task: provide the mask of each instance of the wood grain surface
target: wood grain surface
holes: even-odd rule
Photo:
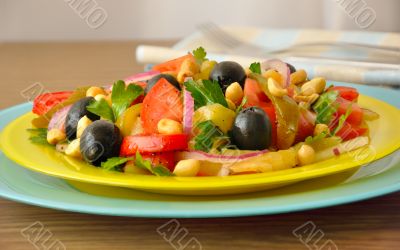
[[[390,249],[399,249],[400,243],[400,192],[369,200],[351,204],[315,210],[278,215],[236,218],[208,219],[179,219],[180,227],[188,230],[189,236],[197,239],[203,249],[337,249]],[[135,64],[134,53],[135,47],[140,41],[129,42],[79,43],[12,43],[0,44],[0,110],[25,101],[20,92],[35,82],[43,83],[48,91],[67,89],[72,89],[80,85],[108,83],[142,70],[144,66]],[[169,221],[168,219],[153,219],[100,216],[65,212],[27,205],[0,199],[0,249],[47,249],[39,244],[33,245],[21,234],[21,230],[36,222],[41,223],[52,235],[52,239],[58,240],[68,249],[178,249],[162,238],[157,232],[157,228]],[[293,234],[294,230],[308,221],[312,222],[323,236],[318,242],[314,236],[306,245]],[[169,45],[173,42],[146,42],[161,45]],[[188,246],[179,249],[201,249]],[[302,231],[303,236],[307,235],[307,231]],[[177,240],[172,244],[178,246]]]

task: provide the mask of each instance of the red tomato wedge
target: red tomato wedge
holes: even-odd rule
[[[295,142],[300,142],[305,140],[308,136],[312,136],[314,131],[316,115],[312,112],[308,110],[304,109],[300,109],[300,116],[298,124],[298,130],[296,136]]]
[[[336,101],[339,105],[337,112],[334,117],[339,117],[342,115],[346,114],[347,109],[351,106],[351,112],[346,121],[352,125],[359,126],[362,122],[363,118],[363,114],[362,110],[357,103],[354,103],[343,98],[342,97],[338,97]]]
[[[145,134],[149,134],[158,133],[157,126],[158,123],[161,119],[166,118],[174,120],[182,123],[183,117],[183,106],[182,99],[180,95],[180,91],[173,86],[165,79],[161,78],[153,87],[145,97],[143,103],[141,113],[141,118]]]
[[[130,156],[135,155],[137,151],[140,153],[152,153],[173,151],[182,150],[186,150],[188,146],[188,136],[185,134],[174,134],[170,135],[154,134],[149,135],[136,135],[124,137],[121,147],[120,152],[120,156]]]
[[[183,61],[187,59],[190,59],[195,60],[192,54],[187,54],[187,55],[171,60],[157,65],[153,66],[152,70],[163,72],[171,71],[178,72],[180,68]]]
[[[352,87],[338,86],[333,86],[328,89],[328,91],[338,91],[340,97],[350,101],[357,101],[359,95],[358,90]]]
[[[262,102],[258,105],[254,105],[261,108],[265,111],[269,118],[271,123],[272,129],[272,145],[276,145],[277,139],[277,125],[275,109],[272,103],[270,102],[268,103],[264,103]]]
[[[32,112],[38,115],[42,115],[46,113],[54,106],[62,102],[68,98],[73,92],[74,91],[65,91],[61,92],[45,93],[38,96],[34,99],[33,104]]]
[[[265,103],[270,102],[270,101],[261,88],[256,80],[249,78],[248,77],[245,81],[244,90],[244,95],[247,98],[246,107],[257,106],[264,101]]]
[[[142,157],[143,159],[151,161],[152,166],[162,165],[166,167],[171,171],[173,171],[175,166],[175,155],[173,151],[169,151],[171,152],[152,153],[142,154]]]

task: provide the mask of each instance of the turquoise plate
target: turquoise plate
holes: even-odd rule
[[[78,212],[108,215],[144,217],[163,217],[184,218],[207,217],[227,217],[282,213],[323,207],[347,203],[361,200],[386,194],[400,190],[400,150],[373,163],[348,172],[311,180],[278,189],[241,195],[206,196],[194,197],[154,194],[122,188],[111,187],[75,182],[71,182],[30,171],[16,164],[7,158],[0,151],[0,196],[19,202],[57,209]],[[381,99],[399,108],[400,104],[398,91],[357,85],[361,93]],[[0,111],[0,129],[12,120],[30,110],[32,104],[26,103]],[[343,85],[355,86],[350,84],[336,83]]]

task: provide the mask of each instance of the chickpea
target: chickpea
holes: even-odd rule
[[[327,126],[329,125],[323,124],[316,124],[315,128],[314,129],[314,136],[318,135],[324,132],[327,133],[331,132],[330,131],[329,127]]]
[[[183,128],[182,124],[174,120],[166,118],[164,118],[159,121],[157,125],[158,131],[161,134],[179,134],[183,133]]]
[[[317,78],[313,78],[313,79],[303,84],[301,88],[301,95],[310,96],[308,95],[316,94],[320,94],[324,91],[326,84],[326,82],[324,78],[318,77]]]
[[[187,177],[191,177],[196,176],[200,169],[201,163],[199,160],[192,159],[188,159],[186,160],[182,160],[177,163],[173,172],[176,176]]]
[[[307,74],[305,70],[301,69],[291,74],[290,81],[291,84],[294,85],[300,84],[306,81],[307,79]]]
[[[184,81],[186,77],[192,77],[196,74],[199,73],[200,67],[200,66],[190,59],[187,59],[183,61],[180,69],[178,75],[177,73],[177,78],[178,82],[182,84]]]
[[[294,97],[293,97],[295,101],[299,103],[302,102],[307,103],[309,105],[313,104],[319,97],[319,94],[313,93],[315,94],[307,95],[294,95]]]
[[[95,97],[96,95],[103,94],[101,95],[106,95],[106,93],[104,89],[100,87],[94,86],[92,87],[91,87],[87,90],[86,95],[87,97],[92,96],[90,97]]]
[[[288,94],[288,93],[287,89],[282,88],[280,84],[275,80],[273,78],[269,78],[268,81],[268,89],[272,95],[276,96],[277,97],[281,97]]]
[[[77,127],[77,138],[80,138],[83,132],[92,122],[87,116],[83,116],[78,122]]]
[[[239,105],[241,102],[244,95],[243,89],[242,88],[238,82],[234,82],[227,87],[225,94],[226,98],[232,101],[235,105]]]
[[[107,103],[111,106],[112,104],[111,99],[111,95],[97,94],[99,95],[97,95],[94,97],[96,101],[100,101],[102,99],[106,100]]]
[[[283,79],[280,73],[275,70],[271,69],[270,69],[266,71],[261,75],[264,77],[268,79],[271,78],[273,79],[280,84],[282,83]]]
[[[101,99],[105,99],[108,97],[106,95],[102,94],[98,94],[94,97],[96,101],[100,101]]]
[[[81,158],[82,156],[80,150],[80,138],[77,138],[70,143],[65,150],[65,154],[69,156],[71,156],[77,158]]]
[[[65,140],[66,138],[66,133],[58,129],[54,128],[49,131],[48,130],[47,136],[47,140],[49,144],[55,145],[60,142]]]
[[[314,161],[315,157],[315,152],[313,148],[310,146],[305,144],[301,146],[297,153],[297,155],[299,162],[301,166],[305,165],[310,164]]]
[[[57,144],[56,145],[56,150],[59,152],[65,153],[65,151],[68,146],[68,144],[66,143],[59,143]]]

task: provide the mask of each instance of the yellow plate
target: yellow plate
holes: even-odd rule
[[[361,106],[379,113],[380,119],[369,123],[371,142],[368,148],[361,149],[317,163],[301,167],[268,173],[221,177],[162,177],[126,174],[115,172],[111,172],[94,167],[79,160],[66,156],[50,147],[32,144],[29,140],[29,133],[25,130],[31,127],[31,121],[35,114],[28,113],[16,119],[6,127],[1,135],[0,144],[3,152],[11,159],[21,165],[38,172],[75,181],[131,188],[158,193],[193,195],[210,195],[240,193],[270,189],[304,180],[346,171],[383,157],[397,150],[400,146],[400,135],[399,131],[400,121],[400,110],[379,100],[365,96],[360,96],[359,101]]]

